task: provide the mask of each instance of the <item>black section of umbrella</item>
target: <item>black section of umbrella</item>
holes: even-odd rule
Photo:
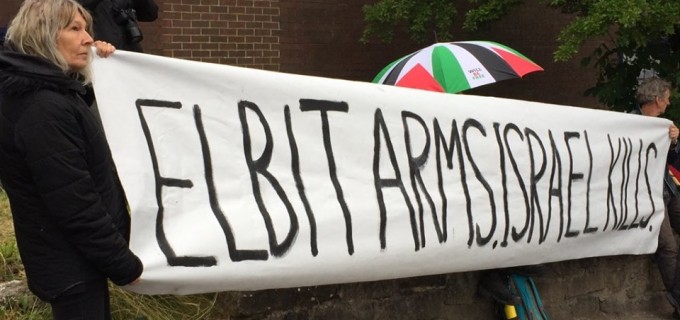
[[[452,45],[458,46],[469,52],[483,65],[496,81],[511,79],[518,77],[517,73],[512,69],[508,63],[497,54],[493,52],[489,49],[482,46],[469,43],[457,43]]]
[[[391,85],[395,85],[398,79],[401,72],[410,59],[421,51],[422,50],[419,50],[407,56],[394,66],[385,79],[382,83],[385,84]]]

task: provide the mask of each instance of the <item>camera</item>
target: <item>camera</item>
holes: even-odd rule
[[[143,34],[137,22],[136,11],[133,9],[118,9],[116,19],[118,24],[124,26],[126,32],[129,39],[134,43],[140,43],[143,39]]]

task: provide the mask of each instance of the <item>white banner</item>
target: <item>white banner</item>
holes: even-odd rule
[[[443,94],[374,84],[288,74],[180,60],[119,51],[107,59],[94,59],[96,95],[109,143],[132,210],[132,249],[145,263],[142,283],[129,289],[147,294],[181,294],[233,290],[251,290],[376,280],[531,264],[606,255],[653,253],[663,215],[662,185],[668,146],[668,120],[613,112],[478,96]]]

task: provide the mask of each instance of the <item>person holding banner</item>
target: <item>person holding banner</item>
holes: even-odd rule
[[[76,0],[92,14],[94,22],[94,35],[95,39],[109,42],[119,49],[129,51],[142,52],[141,42],[143,39],[143,33],[137,21],[151,22],[157,20],[159,8],[154,0]]]
[[[93,45],[98,56],[106,57],[116,50],[111,44],[91,39],[91,15],[76,0],[25,0],[8,28],[4,50],[0,52],[0,179],[9,197],[18,248],[25,268],[29,289],[41,299],[50,303],[54,319],[111,319],[107,278],[119,286],[137,283],[143,271],[142,261],[129,249],[130,218],[123,189],[119,181],[103,131],[81,97],[90,78],[89,69]]]
[[[678,251],[678,244],[674,236],[669,217],[669,209],[673,203],[677,201],[679,192],[677,187],[672,180],[672,176],[667,169],[664,178],[664,217],[659,234],[657,251],[654,256],[665,287],[667,291],[667,297],[674,309],[674,318],[680,318],[680,273],[680,255]],[[652,77],[644,80],[637,86],[636,97],[639,107],[631,112],[635,114],[657,117],[664,113],[666,109],[670,104],[670,97],[671,87],[670,83],[657,77]],[[669,165],[677,165],[680,160],[680,148],[678,144],[679,128],[672,123],[669,127],[669,136],[671,143],[667,161]]]

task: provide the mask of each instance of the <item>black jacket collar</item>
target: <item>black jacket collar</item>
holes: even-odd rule
[[[20,95],[42,89],[49,89],[57,91],[74,91],[80,94],[85,93],[85,88],[80,82],[67,76],[59,67],[47,60],[39,57],[24,54],[9,50],[0,51],[0,93],[8,95]]]

